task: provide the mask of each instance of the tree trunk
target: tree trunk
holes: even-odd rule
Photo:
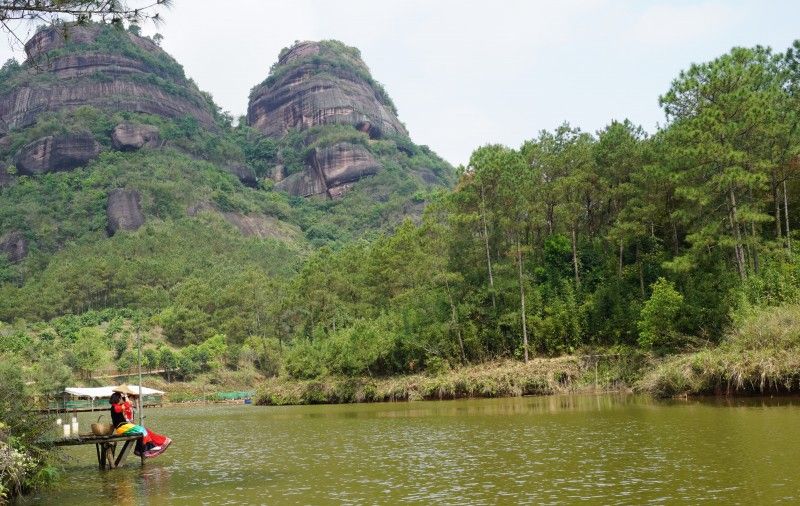
[[[518,272],[520,292],[521,310],[521,319],[523,331],[524,360],[527,364],[529,360],[529,347],[527,330],[526,317],[525,296],[523,279],[522,260],[520,244],[519,239],[517,239],[517,250]]]
[[[735,242],[735,253],[738,272],[743,281],[746,277],[746,261],[742,245],[741,232],[739,226],[737,214],[737,207],[735,195],[732,186],[729,190],[730,204],[730,209],[729,216],[731,227]]]
[[[788,197],[787,194],[787,183],[785,178],[783,181],[783,192],[784,208],[785,228],[785,232],[788,252],[791,256],[792,251],[789,222]]]
[[[671,220],[670,219],[671,223],[673,236],[673,245],[674,255],[677,256],[679,252],[679,246],[678,237],[677,226],[674,220],[675,219]]]
[[[578,263],[577,256],[576,233],[576,229],[574,224],[571,229],[572,248],[572,252],[574,271],[575,280],[576,288],[580,288],[580,280]]]
[[[462,365],[467,363],[465,351],[461,330],[457,318],[457,313],[452,296],[447,278],[445,273],[445,280],[446,288],[451,309],[451,320],[453,324],[456,329],[458,340],[462,358]]]
[[[493,308],[496,310],[496,301],[494,288],[492,267],[488,236],[487,224],[485,206],[485,199],[483,186],[481,186],[481,214],[482,218],[483,232],[486,255],[488,270],[488,275]]]
[[[759,274],[759,264],[758,247],[758,243],[755,224],[751,222],[751,226],[752,248],[752,255],[754,274]]]
[[[780,194],[778,184],[775,177],[775,173],[771,173],[771,186],[773,199],[775,210],[774,215],[775,219],[776,235],[776,239],[780,242],[782,237],[781,214],[781,209],[779,195]]]
[[[759,241],[757,236],[755,223],[751,220],[750,225],[751,240],[748,244],[748,253],[751,257],[752,261],[753,272],[757,275],[759,272],[759,257],[758,253]],[[750,187],[749,193],[750,201],[754,202],[753,190]]]
[[[618,269],[618,277],[622,279],[623,263],[623,255],[624,249],[623,244],[624,243],[620,242],[619,247]]]
[[[637,242],[636,251],[636,258],[638,266],[639,281],[642,298],[645,298],[646,294],[645,293],[645,287],[643,273],[643,269],[642,262],[640,256],[640,250],[639,245]]]

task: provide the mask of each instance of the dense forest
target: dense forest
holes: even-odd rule
[[[655,356],[714,347],[737,322],[761,308],[795,303],[799,292],[794,228],[798,219],[798,113],[800,109],[800,57],[795,46],[780,54],[763,47],[741,48],[682,72],[659,99],[666,115],[666,124],[652,135],[628,121],[615,121],[594,134],[567,124],[540,133],[516,149],[492,144],[476,149],[453,189],[423,187],[403,175],[404,167],[433,166],[444,175],[449,169],[428,150],[398,136],[374,140],[345,125],[291,134],[278,142],[217,113],[217,130],[204,129],[195,122],[121,113],[110,116],[89,107],[39,120],[35,127],[11,133],[6,153],[45,132],[84,129],[102,136],[122,118],[159,126],[166,149],[131,153],[107,152],[85,169],[25,178],[2,190],[0,221],[28,231],[37,238],[30,256],[21,264],[0,264],[0,346],[6,361],[15,361],[43,395],[56,391],[72,378],[88,383],[94,370],[133,366],[133,334],[145,333],[145,368],[163,370],[170,380],[223,371],[249,371],[247,382],[274,375],[303,379],[334,375],[389,375],[444,370],[494,360],[587,353],[596,349],[641,350]],[[248,188],[214,165],[233,158],[248,162],[262,176],[278,157],[302,160],[307,138],[348,138],[385,157],[387,170],[364,180],[343,200],[303,199],[274,190],[266,177],[257,188]],[[101,189],[137,181],[147,213],[158,218],[137,231],[104,238]],[[187,217],[183,209],[209,194],[215,211],[272,215],[277,232],[270,238],[244,238],[214,211]],[[13,79],[18,66],[9,62],[0,81]],[[402,222],[409,203],[425,210]]]
[[[795,230],[800,224],[800,42],[780,54],[766,47],[740,48],[681,72],[659,99],[667,120],[652,134],[629,121],[614,121],[593,134],[568,123],[540,132],[517,148],[491,144],[477,148],[466,165],[454,169],[425,146],[414,145],[393,115],[382,125],[323,124],[271,136],[223,112],[187,78],[176,61],[123,31],[104,28],[91,43],[71,42],[49,54],[53,58],[83,53],[127,58],[152,70],[132,84],[171,97],[203,117],[111,110],[103,103],[44,113],[32,123],[8,130],[0,142],[0,241],[24,241],[25,256],[0,255],[0,437],[24,449],[9,457],[32,481],[46,481],[53,468],[35,441],[47,430],[40,419],[19,411],[33,397],[43,403],[70,384],[95,385],[103,374],[134,370],[141,339],[143,368],[160,387],[169,382],[248,390],[277,382],[307,386],[305,393],[286,396],[267,387],[263,403],[319,402],[411,398],[405,386],[368,383],[404,376],[418,389],[422,378],[434,378],[419,397],[548,393],[581,375],[580,357],[594,357],[594,387],[598,378],[596,357],[636,357],[614,372],[614,379],[656,394],[785,391],[800,388],[800,277]],[[360,83],[392,115],[397,111],[384,89],[370,75],[357,50],[332,40],[289,47],[280,56],[298,58],[277,66],[253,94],[268,97],[275,85],[314,65],[321,78]],[[293,195],[283,190],[274,174],[303,183],[311,162],[337,146],[380,169],[338,186],[336,195]],[[40,139],[73,135],[97,143],[97,157],[73,170],[24,175],[16,166],[20,151]],[[111,192],[135,187],[145,221],[137,230],[110,230],[106,207]],[[54,78],[11,60],[0,69],[0,86],[54,87]],[[111,142],[116,127],[131,123],[160,136],[158,147],[123,151]],[[98,71],[75,82],[90,87],[120,78]],[[438,380],[455,371],[467,371],[450,385]],[[340,383],[327,394],[318,385],[327,380]],[[253,171],[244,178],[230,163]],[[303,60],[309,46],[321,52]]]
[[[476,149],[453,192],[443,194],[428,206],[422,225],[405,224],[389,236],[369,244],[353,244],[336,251],[320,250],[304,266],[290,285],[291,313],[278,318],[282,325],[291,324],[289,333],[275,332],[277,338],[294,343],[285,356],[286,371],[293,376],[407,372],[444,361],[453,366],[508,356],[526,360],[531,356],[573,353],[582,348],[627,346],[663,355],[717,345],[734,322],[763,307],[794,303],[798,293],[797,269],[792,243],[797,197],[798,65],[796,47],[781,54],[757,47],[737,48],[709,63],[694,65],[680,74],[659,100],[668,118],[665,127],[651,135],[627,121],[612,123],[594,135],[566,124],[540,134],[517,149],[491,145]]]

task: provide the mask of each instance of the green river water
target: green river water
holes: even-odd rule
[[[137,459],[129,459],[125,469],[98,472],[93,446],[72,447],[64,451],[69,457],[61,484],[28,499],[26,503],[73,505],[106,504],[564,504],[724,503],[731,504],[800,503],[800,400],[793,398],[659,402],[642,396],[565,396],[408,403],[274,407],[222,405],[150,409],[144,424],[173,438],[173,447],[141,469]],[[82,427],[89,427],[90,413],[80,416]]]

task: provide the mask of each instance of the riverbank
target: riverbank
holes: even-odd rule
[[[602,353],[534,359],[527,364],[519,361],[499,361],[463,367],[438,374],[420,374],[387,378],[351,378],[329,377],[313,380],[294,380],[282,377],[266,380],[258,389],[256,403],[267,405],[338,403],[496,397],[601,391],[624,391],[629,389],[659,397],[702,395],[770,395],[800,392],[800,304],[788,304],[783,306],[755,309],[738,315],[732,327],[719,344],[691,352],[659,358],[653,355],[630,349],[606,350]]]
[[[691,395],[767,395],[800,392],[800,305],[786,305],[753,311],[742,319],[717,347],[704,349],[695,352],[670,357],[647,371],[635,386],[636,390],[660,397]]]
[[[596,356],[565,356],[553,358],[535,358],[526,363],[518,361],[497,361],[463,367],[434,375],[420,374],[382,378],[360,377],[328,377],[312,380],[295,380],[283,377],[267,379],[257,390],[256,403],[262,405],[279,405],[439,400],[467,398],[517,397],[527,395],[545,395],[561,393],[628,390],[627,384],[623,379],[629,371],[620,366],[620,361],[617,357],[611,362]]]
[[[153,378],[155,387],[167,391],[166,403],[220,402],[229,401],[231,392],[248,393],[258,405],[278,405],[400,401],[504,397],[566,393],[633,390],[659,397],[698,395],[771,395],[800,391],[800,304],[754,310],[739,317],[720,344],[686,353],[661,357],[632,348],[618,347],[553,358],[534,358],[527,364],[517,360],[495,361],[440,371],[389,377],[356,377],[326,376],[311,380],[294,379],[285,374],[272,378],[265,378],[253,370],[219,371],[198,377],[187,383],[167,383],[157,376]]]

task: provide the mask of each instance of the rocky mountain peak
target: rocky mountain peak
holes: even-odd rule
[[[271,137],[281,137],[291,129],[304,130],[317,126],[331,124],[346,124],[368,133],[372,139],[394,134],[407,136],[408,132],[397,117],[394,105],[380,84],[373,79],[358,50],[337,41],[328,40],[319,42],[309,41],[300,42],[283,50],[266,80],[252,90],[248,111],[248,123]]]
[[[163,51],[151,40],[122,29],[97,23],[87,24],[69,24],[46,28],[39,31],[26,42],[25,51],[29,61],[35,60],[53,51],[70,46],[83,46],[92,44],[102,37],[108,29],[116,30],[119,34],[143,50],[156,53]]]
[[[0,74],[0,137],[11,130],[32,125],[41,114],[85,106],[89,106],[113,112],[125,111],[160,115],[169,118],[189,116],[196,118],[200,124],[212,129],[216,125],[214,107],[209,101],[185,75],[182,67],[151,40],[128,30],[102,23],[91,23],[83,25],[66,25],[49,27],[38,32],[29,40],[25,47],[28,60],[22,65],[4,66]]]
[[[278,179],[277,187],[294,195],[306,196],[325,195],[331,198],[341,198],[359,180],[376,174],[384,167],[370,147],[371,142],[383,139],[408,138],[408,132],[397,116],[396,108],[382,86],[374,80],[358,49],[334,40],[302,41],[282,50],[265,81],[252,89],[248,111],[248,124],[270,137],[277,139],[301,132],[307,151],[304,170]],[[361,136],[355,144],[352,139],[356,134]]]

